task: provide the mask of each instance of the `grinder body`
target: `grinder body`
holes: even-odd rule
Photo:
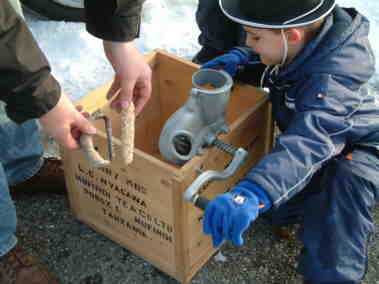
[[[228,132],[228,128],[225,119],[226,108],[228,103],[233,81],[229,74],[222,70],[206,69],[200,69],[193,74],[192,81],[192,87],[189,97],[184,105],[175,112],[166,122],[161,132],[159,143],[159,148],[161,153],[165,159],[176,164],[181,165],[196,155],[202,154],[204,148],[212,144],[219,134]]]

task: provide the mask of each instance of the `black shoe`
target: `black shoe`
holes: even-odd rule
[[[62,194],[66,193],[65,181],[64,176],[64,172],[62,167],[62,163],[61,159],[51,157],[49,158],[45,158],[42,166],[38,172],[33,176],[29,179],[23,182],[10,187],[11,193],[16,194],[21,192],[35,194],[33,193],[46,192],[51,193]]]

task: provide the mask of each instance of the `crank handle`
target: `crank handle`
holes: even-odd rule
[[[207,198],[203,196],[197,195],[196,195],[193,201],[194,206],[204,211],[211,201]]]
[[[194,198],[194,200],[193,202],[196,207],[204,211],[211,201],[208,198],[198,195]],[[265,205],[261,204],[258,208],[261,209],[265,208]]]
[[[107,160],[102,158],[93,145],[93,141],[92,137],[93,135],[82,133],[79,140],[80,147],[84,153],[91,166],[95,168],[99,168],[108,166],[113,158],[112,133],[112,128],[110,119],[104,115],[93,118],[95,120],[100,119],[104,120],[107,137],[108,149],[108,155],[109,159]]]
[[[198,208],[204,209],[199,206],[201,206],[205,208],[208,203],[204,197],[200,197],[198,193],[202,186],[206,183],[213,180],[218,180],[225,179],[233,175],[242,165],[245,162],[248,155],[248,152],[242,148],[238,148],[235,152],[233,158],[231,162],[225,170],[221,172],[219,172],[212,170],[207,171],[198,176],[193,182],[187,189],[184,193],[184,199],[196,203],[197,200],[198,206],[195,204]]]

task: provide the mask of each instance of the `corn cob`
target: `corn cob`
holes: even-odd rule
[[[125,165],[130,164],[133,160],[134,145],[135,127],[135,107],[132,101],[126,109],[121,110],[121,156]]]

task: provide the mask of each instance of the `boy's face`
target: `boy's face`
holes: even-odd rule
[[[246,42],[247,46],[251,47],[260,57],[262,63],[266,65],[273,65],[280,64],[282,60],[283,54],[284,45],[282,36],[280,31],[273,31],[268,29],[256,28],[245,26],[243,28],[247,33],[247,37]]]

